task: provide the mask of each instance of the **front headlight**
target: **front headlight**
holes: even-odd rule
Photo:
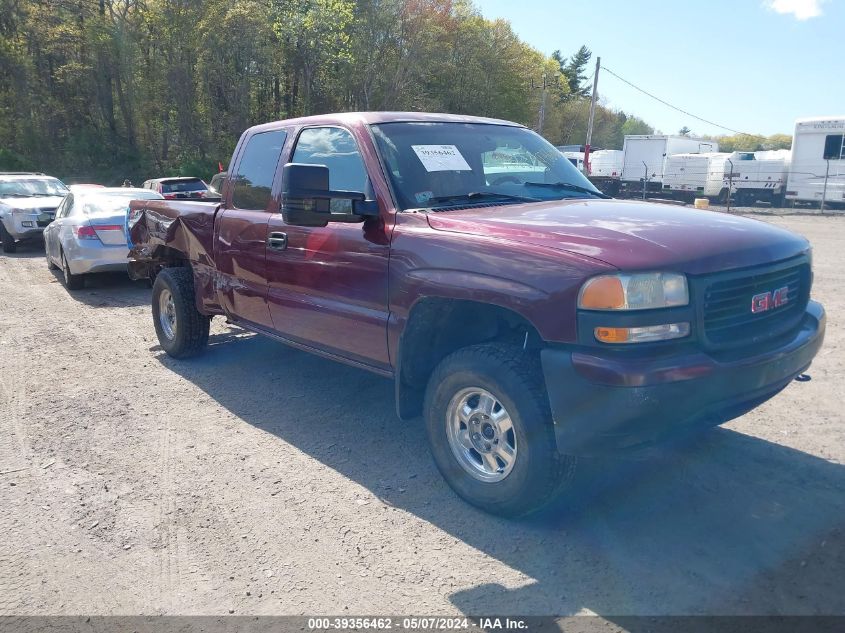
[[[665,272],[651,273],[625,273],[601,275],[589,279],[581,288],[578,299],[578,308],[586,310],[642,310],[684,306],[689,304],[689,295],[686,277],[682,274]]]

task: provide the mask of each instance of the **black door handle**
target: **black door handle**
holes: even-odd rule
[[[267,240],[267,246],[272,249],[281,251],[286,249],[287,245],[287,237],[286,233],[280,232],[271,232]]]

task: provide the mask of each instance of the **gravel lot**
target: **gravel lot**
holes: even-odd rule
[[[778,216],[764,219],[806,235],[815,246],[816,295],[828,308],[828,338],[806,384],[795,383],[771,402],[690,444],[587,465],[580,490],[544,516],[516,523],[492,518],[462,503],[444,484],[429,457],[422,424],[400,424],[393,411],[391,382],[237,331],[216,318],[209,353],[192,361],[172,361],[158,347],[149,312],[149,290],[118,275],[99,277],[86,290],[69,294],[46,266],[41,247],[25,246],[18,255],[0,255],[0,614],[578,614],[845,614],[845,426],[843,422],[845,217]]]

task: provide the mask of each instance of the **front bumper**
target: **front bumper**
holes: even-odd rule
[[[750,355],[726,352],[716,356],[698,352],[666,357],[634,359],[555,348],[544,349],[540,355],[553,418],[558,449],[562,453],[577,455],[599,454],[652,442],[700,426],[720,424],[739,416],[772,397],[808,368],[823,342],[826,320],[824,309],[819,303],[810,301],[799,328],[762,351]]]
[[[38,239],[42,237],[44,226],[39,226],[39,223],[44,224],[39,219],[39,214],[10,214],[5,215],[2,220],[5,228],[8,233],[17,240],[25,240]]]

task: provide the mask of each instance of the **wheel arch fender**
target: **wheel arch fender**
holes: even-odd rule
[[[453,293],[443,292],[420,296],[412,305],[400,336],[395,356],[394,384],[397,413],[402,420],[412,419],[421,413],[425,389],[432,370],[447,356],[460,348],[491,341],[504,341],[533,350],[541,348],[543,341],[537,328],[512,300],[508,301],[503,297],[488,296],[469,299],[456,297]],[[463,297],[475,295],[464,288],[461,293]],[[540,292],[535,289],[525,286],[525,291]]]

